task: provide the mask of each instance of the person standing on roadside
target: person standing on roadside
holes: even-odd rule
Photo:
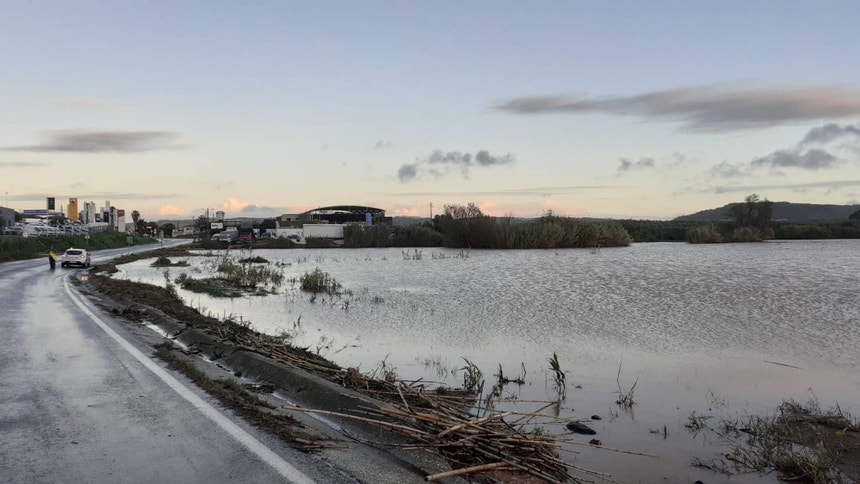
[[[51,248],[49,252],[49,258],[50,270],[55,270],[57,255],[54,248]]]

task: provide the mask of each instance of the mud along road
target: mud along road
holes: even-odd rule
[[[84,272],[72,269],[49,271],[46,259],[0,263],[0,474],[2,482],[77,482],[100,483],[127,482],[355,482],[340,473],[323,466],[311,456],[299,453],[221,410],[218,403],[151,358],[151,349],[129,337],[123,326],[89,304],[69,287],[68,279]],[[155,248],[142,246],[93,252],[93,264],[122,254]],[[165,241],[166,247],[178,243]]]

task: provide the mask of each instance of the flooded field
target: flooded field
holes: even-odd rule
[[[309,249],[233,251],[227,257],[261,256],[284,274],[286,282],[272,294],[219,299],[178,289],[187,304],[217,317],[247,320],[260,332],[291,335],[295,343],[345,366],[357,366],[363,371],[394,369],[399,378],[462,386],[467,359],[482,371],[487,393],[501,370],[507,378],[523,376],[524,384],[505,384],[500,397],[550,401],[559,397],[549,362],[554,352],[567,381],[560,416],[577,418],[602,417],[589,423],[604,446],[658,457],[648,457],[577,446],[562,456],[590,469],[611,473],[613,480],[624,482],[723,482],[729,478],[691,465],[696,457],[706,462],[725,451],[716,435],[688,429],[691,414],[728,418],[773,411],[784,399],[818,399],[824,409],[838,402],[844,411],[860,414],[860,241],[802,241],[720,245],[636,244],[628,248],[597,250],[489,251],[434,249]],[[151,259],[122,265],[116,277],[162,285],[185,274],[195,278],[211,276],[219,253],[187,258],[189,267],[151,268]],[[342,285],[343,295],[310,295],[288,281],[316,269],[329,274]],[[634,405],[627,409],[616,404],[620,391],[627,392],[635,383]],[[773,476],[733,476],[730,482],[773,482]],[[565,433],[563,424],[545,424],[547,433]],[[592,436],[571,435],[573,439],[587,443]]]

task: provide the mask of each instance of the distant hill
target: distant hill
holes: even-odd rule
[[[780,202],[774,202],[772,217],[774,221],[803,222],[838,220],[845,220],[852,214],[860,209],[860,204],[850,205],[835,205]],[[740,203],[732,203],[719,208],[705,210],[688,215],[681,216],[673,219],[677,221],[725,221],[732,220],[730,213],[731,207]]]

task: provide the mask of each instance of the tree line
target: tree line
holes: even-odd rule
[[[537,249],[613,247],[630,245],[632,238],[622,225],[614,221],[596,222],[557,216],[550,212],[532,221],[514,223],[511,216],[499,217],[486,215],[473,202],[465,205],[445,205],[443,213],[434,217],[432,221],[424,224],[402,227],[379,225],[370,227],[346,226],[344,234],[346,247],[436,247],[490,249]]]

